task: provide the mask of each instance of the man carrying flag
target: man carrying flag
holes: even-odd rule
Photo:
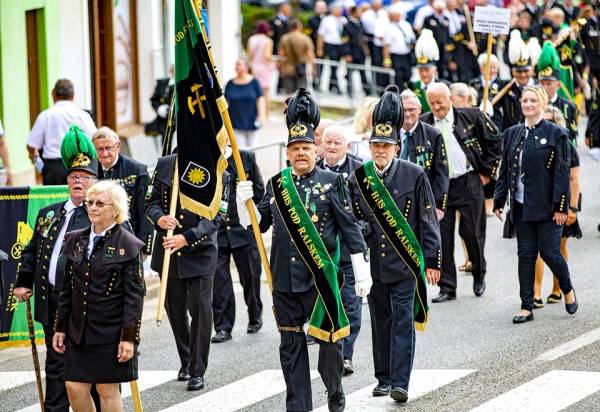
[[[210,46],[203,32],[200,13],[194,0],[175,0],[175,114],[177,134],[177,153],[159,159],[153,180],[153,191],[146,205],[146,215],[157,231],[157,237],[153,250],[151,266],[155,271],[162,271],[164,260],[169,259],[167,272],[160,275],[167,278],[165,306],[174,335],[181,364],[177,380],[188,381],[187,389],[191,391],[204,389],[204,374],[207,367],[212,325],[212,289],[217,260],[217,216],[222,203],[223,176],[228,163],[223,155],[227,134],[221,114],[228,109],[220,88],[210,53]],[[170,214],[172,194],[179,186],[174,215]]]
[[[66,261],[61,253],[65,234],[70,231],[88,227],[90,223],[84,202],[87,189],[96,182],[98,165],[95,147],[82,130],[73,124],[63,139],[61,146],[62,161],[67,171],[67,180],[69,191],[69,199],[40,209],[36,221],[33,237],[23,251],[14,292],[15,296],[22,301],[29,298],[35,287],[34,304],[35,308],[34,319],[43,325],[47,350],[45,365],[46,380],[45,411],[66,411],[70,408],[64,380],[64,356],[51,348],[59,294],[62,286]]]
[[[350,333],[349,322],[343,307],[340,291],[344,274],[339,270],[340,240],[347,246],[354,271],[356,294],[363,297],[368,294],[371,284],[367,253],[360,226],[353,213],[346,185],[342,175],[316,167],[317,148],[315,144],[314,131],[320,120],[319,108],[306,90],[300,89],[287,101],[286,118],[288,132],[287,157],[291,165],[269,180],[266,194],[258,206],[256,214],[260,221],[260,228],[263,233],[273,226],[273,238],[271,254],[271,264],[273,276],[273,302],[276,322],[281,336],[280,359],[287,388],[286,410],[303,411],[312,410],[311,378],[306,339],[303,327],[309,318],[308,334],[315,337],[320,346],[318,370],[327,389],[329,411],[344,411],[345,399],[341,382],[343,368],[342,339]],[[236,192],[237,209],[241,225],[247,227],[250,221],[245,202],[253,197],[252,181],[239,182]]]
[[[370,261],[373,283],[368,299],[371,316],[374,368],[378,384],[373,390],[373,396],[389,396],[396,401],[403,403],[408,400],[409,381],[413,363],[415,344],[415,328],[423,331],[428,319],[426,281],[435,285],[440,278],[441,258],[440,230],[436,213],[436,203],[426,174],[421,167],[410,162],[394,158],[398,150],[398,135],[403,122],[402,100],[399,94],[388,87],[375,108],[373,115],[373,130],[370,140],[372,160],[355,170],[349,180],[349,189],[356,216],[363,222],[365,238],[370,250]]]

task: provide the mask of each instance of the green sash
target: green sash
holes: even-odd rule
[[[339,242],[333,260],[305,208],[294,184],[291,172],[291,168],[287,168],[273,178],[273,188],[275,203],[282,217],[286,228],[299,253],[311,272],[318,295],[309,323],[308,334],[327,342],[334,342],[349,335],[350,331],[349,321],[344,310],[340,294],[340,283],[338,279],[338,265],[340,249]]]
[[[400,257],[405,263],[414,277],[417,284],[414,301],[414,320],[416,329],[423,331],[428,321],[428,315],[427,292],[423,254],[419,243],[413,231],[376,172],[373,161],[369,161],[355,171],[356,180],[362,196],[380,226]]]

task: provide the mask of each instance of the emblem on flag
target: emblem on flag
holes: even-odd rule
[[[189,162],[182,177],[182,181],[183,181],[197,188],[201,188],[205,186],[209,183],[210,179],[210,175],[209,171],[205,168],[193,162]]]

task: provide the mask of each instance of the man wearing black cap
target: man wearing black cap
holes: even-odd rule
[[[269,180],[266,194],[256,209],[261,231],[265,232],[273,225],[273,240],[270,260],[273,276],[273,302],[276,321],[281,335],[280,358],[287,389],[286,410],[312,410],[311,378],[306,339],[303,326],[309,320],[308,333],[316,338],[319,348],[318,370],[327,389],[329,411],[342,411],[346,404],[341,382],[343,370],[342,339],[350,333],[350,327],[339,292],[344,273],[339,270],[339,235],[348,249],[353,267],[357,296],[367,296],[371,284],[370,271],[366,258],[367,248],[364,242],[359,223],[354,216],[343,176],[316,167],[317,150],[313,133],[320,120],[319,108],[306,90],[300,89],[287,101],[286,120],[289,130],[287,156],[291,166]],[[247,227],[250,222],[245,202],[253,198],[252,181],[238,183],[236,195],[238,213],[241,225]]]
[[[69,411],[69,402],[64,381],[64,356],[52,349],[52,340],[58,300],[64,276],[65,262],[62,252],[64,236],[67,232],[88,227],[90,223],[84,202],[87,189],[96,182],[98,164],[94,147],[83,131],[76,126],[71,126],[61,145],[62,162],[67,170],[67,180],[69,191],[69,199],[40,209],[31,241],[23,251],[14,292],[16,297],[21,301],[29,298],[35,286],[34,304],[35,308],[34,319],[43,325],[47,350],[45,363],[46,389],[44,405],[46,411]]]
[[[356,169],[349,179],[349,189],[355,213],[363,225],[363,232],[370,251],[370,261],[373,283],[368,299],[371,316],[374,369],[378,384],[373,390],[373,396],[391,396],[395,401],[403,403],[408,400],[409,381],[414,357],[415,341],[415,328],[423,331],[428,319],[426,283],[436,284],[440,277],[441,259],[440,233],[433,194],[426,174],[422,168],[410,162],[394,158],[398,150],[397,137],[403,122],[402,101],[397,89],[393,86],[387,88],[375,109],[373,115],[373,130],[370,140],[370,148],[373,160]]]

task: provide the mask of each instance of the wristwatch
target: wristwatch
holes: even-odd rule
[[[576,213],[580,210],[578,208],[574,206],[570,206],[569,209],[571,212]]]

